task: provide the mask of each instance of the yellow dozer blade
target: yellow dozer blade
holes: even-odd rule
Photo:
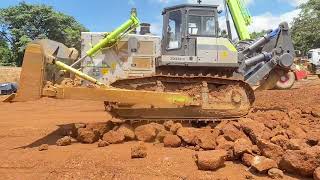
[[[66,64],[70,64],[77,59],[79,54],[77,50],[73,48],[69,48],[63,44],[52,40],[45,39],[36,41],[29,43],[25,51],[20,79],[19,89],[14,101],[30,101],[39,99],[42,95],[43,88],[47,81],[53,82],[53,84],[61,82],[63,80],[59,76],[61,75],[59,71],[53,65],[46,62],[46,58],[50,58],[50,56],[54,54],[57,49],[58,49],[56,56],[64,60]]]

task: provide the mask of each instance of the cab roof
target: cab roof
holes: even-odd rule
[[[177,5],[165,8],[164,9],[162,13],[164,14],[165,13],[168,11],[176,9],[185,8],[204,8],[213,9],[217,9],[219,5],[215,5],[201,4],[179,4],[181,5]]]

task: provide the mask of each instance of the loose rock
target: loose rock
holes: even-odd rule
[[[247,138],[245,134],[234,126],[232,123],[230,123],[226,125],[222,130],[222,132],[226,140],[230,141],[234,141],[240,138]]]
[[[300,127],[296,125],[290,125],[288,129],[288,131],[292,132],[290,133],[288,133],[290,139],[305,139],[307,136],[306,132]]]
[[[56,141],[56,145],[59,146],[64,146],[71,145],[71,137],[67,136],[66,136],[62,138],[61,138]]]
[[[177,131],[177,135],[185,142],[190,145],[194,145],[192,146],[199,145],[201,148],[206,149],[214,149],[216,144],[215,140],[219,135],[220,134],[219,130],[213,129],[202,128],[202,129],[186,127],[182,127]]]
[[[320,107],[316,109],[313,109],[311,112],[311,114],[313,117],[320,118],[320,109],[319,111]]]
[[[301,118],[302,112],[300,109],[297,109],[290,111],[288,114],[291,119],[297,119]]]
[[[264,132],[266,128],[263,123],[257,122],[247,118],[244,118],[239,121],[241,127],[244,131],[250,138],[253,142],[254,143],[256,144],[258,139],[262,138],[264,134]]]
[[[249,167],[252,166],[252,165],[254,161],[254,156],[252,154],[244,153],[242,157],[242,163],[247,166]]]
[[[98,131],[97,130],[93,130],[88,128],[80,128],[79,130],[78,128],[78,133],[77,140],[82,143],[92,144],[93,143],[99,140],[100,135]]]
[[[176,135],[166,135],[163,140],[165,148],[166,147],[174,147],[172,148],[180,147],[181,145],[181,139]]]
[[[156,138],[156,142],[158,142],[162,143],[165,136],[170,135],[172,135],[172,133],[166,130],[162,130],[164,131],[161,131],[157,134]]]
[[[133,140],[135,139],[135,135],[134,128],[129,124],[122,124],[117,131],[121,132],[123,135],[124,133],[125,139],[129,140]]]
[[[216,136],[218,135],[209,134],[211,133],[207,133],[196,137],[197,138],[196,143],[198,145],[202,148],[206,150],[211,150],[215,149],[216,145]]]
[[[170,129],[174,123],[171,119],[170,121],[168,121],[164,122],[163,126],[164,126],[166,130],[170,131]]]
[[[276,168],[272,168],[268,170],[268,176],[274,179],[282,179],[284,176],[284,174],[282,170]]]
[[[145,158],[147,155],[147,148],[143,142],[140,143],[131,148],[131,158]]]
[[[320,167],[316,168],[316,169],[313,174],[313,179],[316,180],[320,180]]]
[[[243,138],[239,138],[241,139],[236,140],[234,144],[234,152],[235,156],[239,157],[243,154],[246,153],[250,153],[251,155],[252,151],[252,145],[251,141],[248,140]]]
[[[292,150],[300,150],[306,148],[308,148],[309,147],[305,140],[303,139],[291,139],[288,141],[287,148],[285,149]]]
[[[308,132],[306,140],[308,141],[306,143],[310,145],[311,146],[315,146],[319,143],[320,139],[320,131],[316,131],[318,132]]]
[[[109,122],[93,123],[91,123],[86,125],[86,129],[90,129],[94,131],[97,131],[98,132],[100,137],[102,137],[104,134],[113,129],[114,125],[111,121],[107,121]]]
[[[135,134],[138,140],[141,141],[146,142],[150,142],[154,141],[157,134],[157,131],[155,127],[149,124],[145,125],[138,126],[136,129],[135,127]]]
[[[124,134],[122,132],[118,131],[116,131],[112,130],[108,132],[103,135],[103,140],[109,143],[110,144],[116,144],[124,142],[125,138]]]
[[[235,157],[233,149],[234,145],[234,142],[230,141],[228,141],[223,138],[224,140],[225,141],[221,140],[223,139],[219,140],[219,143],[216,148],[218,150],[225,150],[227,151],[227,155],[226,160],[230,161],[235,160]]]
[[[277,145],[278,145],[284,149],[287,149],[289,142],[289,140],[286,136],[282,135],[278,135],[276,136],[272,138],[271,137],[271,142]]]
[[[182,128],[182,124],[180,123],[177,123],[173,124],[170,128],[170,132],[174,134],[176,134],[179,128]]]
[[[288,150],[283,156],[282,160],[280,161],[280,165],[281,169],[285,170],[288,172],[301,175],[304,176],[312,176],[316,168],[320,166],[320,146],[315,146],[310,148],[306,148],[302,150]]]
[[[98,142],[98,147],[105,147],[109,145],[109,143],[107,141],[101,140]]]
[[[252,167],[254,167],[258,172],[263,173],[267,172],[269,169],[273,168],[277,168],[278,166],[277,167],[277,162],[271,159],[267,158],[263,156],[255,156],[253,160]]]
[[[196,162],[199,170],[215,170],[224,166],[225,159],[227,154],[227,152],[223,150],[214,150],[210,151],[206,151],[198,152],[195,156]]]
[[[258,147],[261,151],[262,155],[272,159],[278,162],[282,159],[281,158],[284,153],[284,151],[281,147],[277,145],[262,139],[260,139],[257,141],[257,145]]]
[[[38,149],[39,151],[43,151],[48,150],[49,147],[48,144],[43,144],[39,146]]]

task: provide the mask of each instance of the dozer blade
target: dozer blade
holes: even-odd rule
[[[78,54],[77,50],[67,47],[61,43],[49,40],[40,40],[29,43],[25,51],[20,79],[19,89],[17,94],[13,101],[30,101],[39,99],[42,95],[42,90],[47,81],[54,83],[58,83],[62,79],[59,79],[59,70],[52,65],[47,64],[47,59],[51,57],[55,52],[59,52],[55,55],[62,58],[63,58],[67,64],[70,64],[77,58]]]

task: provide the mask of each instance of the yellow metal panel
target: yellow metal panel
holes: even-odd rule
[[[136,105],[134,104],[148,105],[156,107],[175,107],[188,105],[195,104],[190,96],[177,93],[160,92],[137,90],[129,90],[114,88],[96,88],[74,87],[58,87],[55,89],[57,92],[56,98],[65,99],[87,100],[98,101],[104,101],[122,103]]]
[[[15,99],[15,101],[28,101],[35,100],[40,98],[43,86],[44,62],[44,56],[40,45],[30,43],[27,47],[25,52],[20,79],[20,83],[18,93]]]

